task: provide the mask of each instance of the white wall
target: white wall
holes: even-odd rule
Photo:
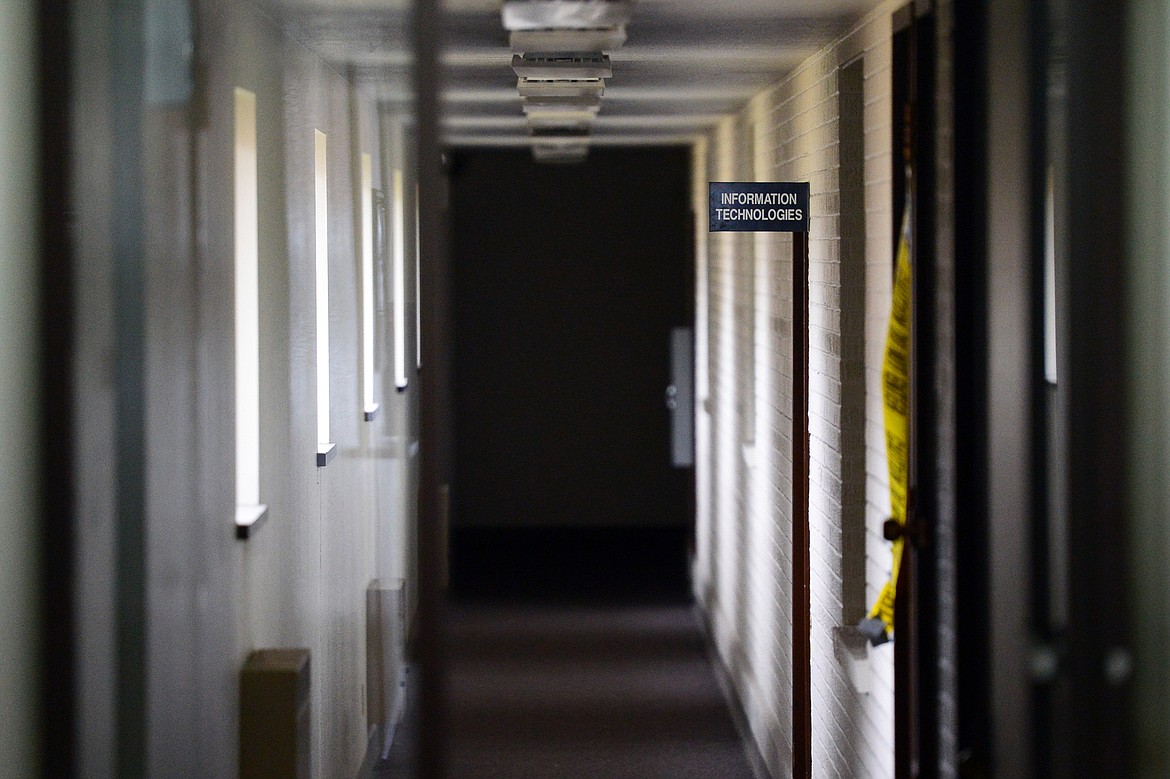
[[[250,651],[265,647],[306,647],[311,651],[313,776],[353,776],[367,751],[365,589],[375,579],[412,573],[392,570],[378,539],[411,535],[390,528],[412,522],[412,464],[405,459],[402,429],[412,429],[413,400],[375,382],[382,413],[372,422],[364,421],[361,381],[360,154],[372,155],[375,188],[384,180],[383,128],[374,99],[300,44],[284,39],[273,20],[252,5],[213,0],[198,5],[200,89],[191,107],[148,106],[140,149],[143,156],[146,372],[147,768],[150,775],[234,776],[237,770],[238,672]],[[88,6],[82,13],[75,111],[78,260],[81,267],[79,349],[79,504],[86,508],[79,539],[82,664],[82,774],[112,776],[117,746],[113,729],[114,539],[110,357],[110,158],[134,140],[108,136],[103,7]],[[259,197],[261,500],[270,507],[266,523],[247,541],[235,539],[233,92],[239,86],[256,94]],[[330,418],[337,457],[325,468],[317,468],[313,131],[327,133],[329,269]],[[377,320],[382,345],[390,342],[390,316]]]
[[[889,510],[879,370],[891,297],[891,15],[894,3],[881,6],[722,124],[695,148],[696,210],[700,215],[698,259],[699,410],[697,475],[699,503],[695,593],[707,610],[718,649],[729,669],[758,747],[776,777],[791,772],[792,596],[791,439],[792,341],[791,236],[781,234],[749,236],[705,233],[706,181],[755,179],[811,182],[810,281],[810,477],[813,771],[816,776],[890,776],[893,771],[893,713],[892,646],[870,650],[871,689],[859,693],[835,650],[834,632],[848,611],[843,568],[843,425],[865,425],[865,556],[864,587],[867,604],[872,603],[890,573],[890,546],[881,538],[881,526]],[[837,74],[840,66],[864,56],[864,160],[865,249],[864,290],[842,287]],[[864,398],[842,398],[842,306],[864,306]],[[842,417],[842,407],[863,405],[865,419]]]
[[[1140,99],[1127,100],[1127,207],[1131,216],[1127,221],[1126,310],[1127,347],[1131,356],[1127,369],[1127,430],[1129,492],[1127,553],[1131,555],[1129,616],[1136,656],[1133,695],[1134,776],[1157,777],[1170,772],[1170,745],[1164,725],[1170,718],[1170,680],[1166,636],[1170,626],[1166,608],[1170,601],[1170,579],[1166,574],[1170,545],[1170,526],[1165,518],[1170,489],[1165,470],[1170,461],[1166,408],[1170,400],[1170,341],[1166,336],[1170,322],[1170,198],[1170,143],[1170,84],[1166,77],[1170,60],[1170,9],[1165,4],[1145,0],[1131,4],[1127,14],[1128,63],[1125,87]]]
[[[33,89],[35,41],[33,3],[18,0],[0,5],[0,102],[5,108],[0,114],[0,279],[0,408],[0,433],[13,452],[0,476],[0,576],[0,696],[6,710],[0,721],[0,777],[13,777],[37,775],[37,686],[39,637],[37,560],[39,547],[37,497],[38,486],[38,299],[36,213],[36,112]]]

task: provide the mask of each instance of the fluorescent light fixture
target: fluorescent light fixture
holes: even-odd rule
[[[505,0],[501,12],[504,28],[511,31],[518,30],[608,28],[626,24],[629,20],[632,8],[631,0]]]
[[[330,447],[329,329],[328,226],[328,212],[326,134],[315,129],[315,154],[314,159],[315,179],[315,254],[316,276],[316,332],[317,338],[316,361],[317,395],[318,458],[318,465],[324,465],[321,454],[324,447]]]
[[[605,92],[605,81],[601,79],[574,79],[554,81],[531,81],[524,79],[518,79],[517,86],[519,94],[522,98],[537,97],[577,97],[592,96],[603,97]]]
[[[558,108],[535,108],[525,112],[529,124],[560,125],[586,123],[590,124],[596,120],[597,112],[592,109]]]
[[[538,134],[542,131],[554,130],[567,131],[571,130],[586,135],[592,124],[593,114],[588,112],[578,113],[546,113],[528,114],[528,127],[534,134]]]
[[[535,145],[552,146],[568,146],[587,145],[590,137],[588,132],[547,130],[532,133],[531,140]]]
[[[555,96],[541,95],[522,98],[522,106],[525,113],[531,113],[543,110],[553,110],[590,111],[595,113],[601,109],[601,99],[600,95],[564,96]]]
[[[405,258],[404,177],[401,169],[395,169],[393,175],[392,218],[394,233],[393,268],[394,300],[394,329],[395,347],[394,351],[395,373],[395,386],[400,391],[405,391],[408,382],[406,372],[406,347],[405,274],[404,270]]]
[[[614,51],[621,48],[627,39],[626,28],[622,26],[610,28],[582,29],[547,29],[515,30],[510,33],[509,38],[512,51],[517,53],[534,52]]]
[[[1045,254],[1044,277],[1044,341],[1045,375],[1047,381],[1054,385],[1058,383],[1058,370],[1057,355],[1058,341],[1056,309],[1056,231],[1054,174],[1051,166],[1047,172],[1045,200]]]
[[[421,336],[422,332],[421,321],[421,274],[420,249],[421,243],[419,207],[419,188],[416,180],[414,198],[414,207],[415,229],[414,233],[415,263],[414,283],[416,323],[415,336],[416,368],[422,368]]]
[[[582,162],[588,154],[588,143],[581,143],[569,145],[565,144],[551,144],[539,143],[533,146],[533,155],[536,162],[557,163],[573,163]]]
[[[236,482],[237,524],[254,525],[262,514],[260,500],[260,434],[258,236],[258,173],[255,93],[237,87],[234,92],[235,112],[234,195],[235,302]]]
[[[598,52],[534,54],[513,54],[512,67],[517,77],[538,80],[589,79],[609,78],[613,75],[610,58]]]
[[[372,160],[370,153],[361,153],[361,246],[362,268],[362,372],[364,419],[373,422],[380,408],[375,401],[374,350],[375,325],[373,260],[374,250]]]

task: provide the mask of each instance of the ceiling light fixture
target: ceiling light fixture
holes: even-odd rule
[[[529,114],[527,118],[528,128],[533,135],[537,136],[546,131],[572,131],[583,134],[587,134],[591,127],[594,116],[591,112],[565,112],[561,113],[541,113]]]
[[[507,0],[502,7],[502,20],[506,30],[587,29],[616,27],[628,23],[633,3],[629,0]]]
[[[547,145],[537,143],[533,147],[533,154],[535,161],[543,163],[550,163],[571,164],[583,162],[588,154],[589,147],[588,142],[573,146]]]
[[[533,80],[594,79],[608,78],[613,75],[609,57],[599,52],[583,52],[581,53],[528,53],[513,55],[512,68],[518,77]]]
[[[573,97],[592,96],[603,97],[605,89],[605,82],[601,79],[571,79],[552,81],[545,81],[518,79],[517,88],[521,98],[544,97]]]
[[[510,46],[515,53],[533,52],[596,51],[611,51],[621,48],[627,37],[624,25],[613,28],[516,30],[510,33]]]
[[[540,162],[581,162],[587,154],[592,123],[600,108],[606,80],[612,76],[611,62],[606,52],[620,48],[627,41],[626,26],[631,14],[633,0],[505,0],[501,10],[503,25],[510,34],[510,45],[513,51],[512,67],[518,78],[517,86],[533,144],[533,155]]]
[[[601,97],[597,95],[567,96],[546,96],[534,96],[523,98],[522,106],[525,113],[530,113],[535,110],[558,110],[591,111],[595,113],[601,109]]]

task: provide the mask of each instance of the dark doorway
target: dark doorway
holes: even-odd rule
[[[527,150],[460,151],[451,157],[451,188],[456,456],[452,526],[453,582],[456,593],[465,574],[515,570],[522,559],[532,584],[576,571],[608,569],[634,586],[654,576],[622,574],[619,568],[643,566],[645,560],[604,549],[643,544],[651,537],[666,545],[664,574],[679,580],[693,523],[691,470],[671,466],[670,412],[666,406],[672,328],[693,326],[693,266],[689,155],[686,149],[595,150],[584,164],[568,166],[535,164]],[[578,583],[588,588],[599,581],[584,575]]]

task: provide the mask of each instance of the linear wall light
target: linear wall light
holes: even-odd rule
[[[314,138],[315,228],[316,304],[316,336],[317,419],[318,437],[317,464],[321,468],[331,462],[336,450],[335,444],[330,441],[329,321],[328,232],[327,151],[327,135],[316,129]]]
[[[393,175],[393,215],[392,219],[394,234],[393,267],[395,336],[395,384],[398,391],[402,392],[407,388],[406,361],[406,339],[405,324],[406,320],[405,301],[405,251],[404,182],[402,169],[395,169]]]
[[[365,421],[373,421],[377,416],[381,406],[375,401],[375,371],[374,348],[375,328],[374,290],[374,233],[372,156],[368,153],[361,153],[361,212],[362,290],[362,358],[363,414]]]
[[[413,204],[415,225],[414,235],[415,261],[414,283],[416,320],[415,335],[416,368],[422,369],[422,358],[421,339],[422,335],[421,320],[421,274],[420,249],[421,241],[419,227],[420,223],[419,210],[419,188],[416,180]]]
[[[266,516],[267,508],[260,500],[260,423],[259,344],[258,183],[256,116],[256,98],[254,92],[237,87],[234,92],[235,110],[234,192],[235,289],[236,489],[236,537],[247,538]]]

